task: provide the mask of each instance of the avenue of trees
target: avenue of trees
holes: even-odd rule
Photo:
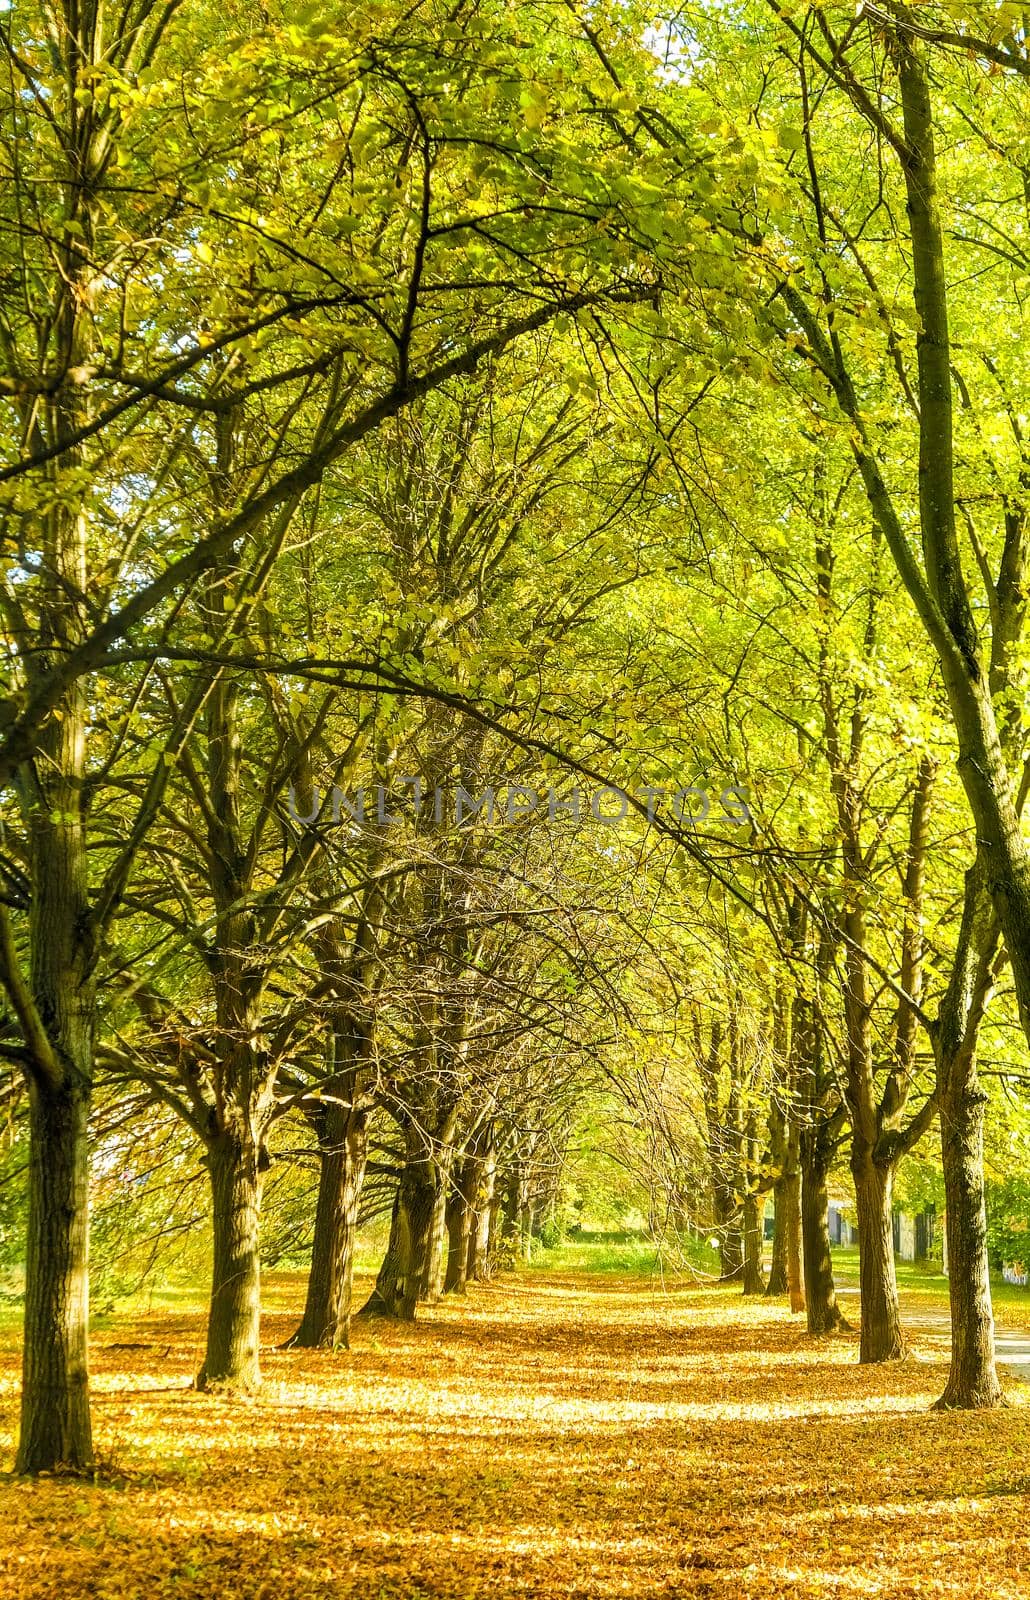
[[[88,1343],[90,1308],[174,1272],[211,1273],[201,1389],[253,1391],[261,1384],[261,1260],[310,1261],[293,1345],[346,1346],[354,1317],[402,1317],[509,1264],[615,1188],[676,1251],[715,1238],[721,1275],[749,1294],[782,1294],[813,1336],[841,1326],[826,1217],[830,1185],[853,1186],[860,1249],[862,1363],[904,1356],[891,1230],[898,1189],[917,1168],[944,1210],[953,1325],[946,1408],[1000,1405],[988,1269],[1029,1207],[1030,849],[1027,842],[1030,507],[1030,7],[698,0],[681,7],[428,1],[410,7],[17,0],[0,14],[5,64],[0,155],[0,493],[4,672],[0,702],[0,1264],[25,1292],[19,1471],[92,1470]],[[359,1305],[351,1288],[359,1230],[372,1222],[384,1238],[375,1290]],[[763,1271],[762,1213],[775,1203],[771,1273]]]

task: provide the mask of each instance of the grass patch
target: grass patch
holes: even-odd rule
[[[895,1262],[899,1292],[910,1307],[924,1306],[928,1310],[947,1312],[949,1308],[949,1282],[938,1263]],[[992,1275],[991,1291],[996,1321],[1000,1326],[1018,1330],[1030,1329],[1030,1287],[1010,1284],[997,1275]],[[834,1271],[838,1284],[845,1288],[857,1287],[859,1279],[859,1261],[857,1247],[834,1247],[833,1252]]]
[[[717,1256],[705,1244],[688,1237],[667,1239],[659,1242],[646,1233],[633,1231],[608,1232],[582,1230],[550,1248],[534,1240],[532,1258],[523,1270],[554,1273],[581,1272],[609,1275],[650,1277],[658,1273],[676,1275],[684,1270],[700,1272],[707,1277],[717,1271]]]

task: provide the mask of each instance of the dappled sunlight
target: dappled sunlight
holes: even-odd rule
[[[8,1481],[0,1558],[0,1595],[36,1600],[49,1595],[240,1597],[374,1595],[376,1600],[461,1599],[478,1595],[703,1596],[872,1595],[1026,1595],[1024,1473],[1030,1426],[1024,1405],[993,1416],[927,1414],[946,1369],[929,1360],[858,1369],[854,1336],[811,1342],[781,1308],[715,1288],[680,1289],[664,1300],[636,1282],[580,1278],[574,1285],[532,1276],[474,1291],[463,1304],[429,1308],[415,1326],[358,1322],[351,1352],[262,1350],[265,1389],[246,1401],[201,1395],[188,1386],[203,1323],[200,1313],[121,1318],[95,1336],[96,1438],[112,1474],[101,1484]],[[16,1392],[16,1350],[9,1334],[4,1351],[3,1421],[9,1450]],[[270,1346],[290,1325],[273,1278],[265,1334]]]

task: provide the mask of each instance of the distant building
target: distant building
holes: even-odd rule
[[[893,1216],[894,1251],[899,1260],[908,1262],[925,1261],[933,1255],[935,1232],[935,1213],[933,1208],[927,1208],[917,1214],[895,1209]]]
[[[935,1235],[935,1214],[933,1208],[928,1208],[916,1215],[899,1209],[893,1212],[893,1248],[898,1259],[911,1262],[927,1260],[933,1255]],[[828,1207],[827,1223],[831,1245],[842,1247],[856,1246],[859,1242],[854,1199],[844,1191],[831,1191]]]
[[[830,1199],[828,1207],[828,1228],[831,1245],[846,1246],[856,1245],[858,1241],[858,1232],[848,1213],[854,1212],[854,1203],[847,1196],[833,1195]]]

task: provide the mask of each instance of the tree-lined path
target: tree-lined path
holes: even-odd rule
[[[1030,4],[998,0],[375,0],[0,0],[0,975],[0,1473],[0,1600],[281,1600],[1026,1595],[1028,1296],[1011,1288],[1030,1258]]]
[[[745,1301],[729,1288],[559,1267],[476,1288],[459,1314],[452,1302],[430,1309],[420,1325],[379,1324],[359,1330],[351,1353],[262,1351],[268,1382],[260,1400],[226,1403],[188,1388],[204,1326],[199,1308],[114,1321],[96,1339],[97,1447],[114,1460],[104,1488],[51,1480],[10,1484],[0,1554],[0,1594],[25,1600],[68,1594],[102,1600],[125,1596],[308,1600],[375,1595],[377,1600],[468,1600],[479,1595],[628,1597],[969,1596],[1022,1600],[1030,1577],[1025,1537],[1030,1413],[1019,1401],[995,1414],[926,1414],[945,1377],[946,1353],[915,1333],[916,1362],[858,1369],[854,1335],[812,1342],[782,1305]],[[302,1283],[294,1276],[269,1282],[268,1342],[289,1332]],[[16,1390],[13,1339],[4,1346],[3,1427],[12,1430]]]

